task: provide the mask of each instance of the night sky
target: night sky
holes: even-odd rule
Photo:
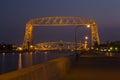
[[[25,26],[27,22],[28,21],[33,18],[51,16],[72,16],[89,17],[93,18],[97,23],[98,24],[99,34],[102,42],[111,41],[115,41],[120,40],[120,35],[119,37],[120,31],[120,0],[0,0],[0,42],[3,42],[20,44],[23,42],[25,30]],[[73,27],[40,27],[35,27],[34,32],[34,41],[42,42],[49,41],[55,41],[60,40],[69,41],[73,41],[74,36],[74,32]]]

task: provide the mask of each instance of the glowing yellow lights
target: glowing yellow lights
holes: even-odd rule
[[[88,40],[88,36],[85,36],[85,39]]]
[[[113,50],[113,47],[110,47],[110,50]]]
[[[117,51],[118,49],[116,46],[115,50]]]
[[[24,49],[20,47],[19,48],[18,46],[18,50],[21,51]]]
[[[89,37],[85,36],[85,44],[84,48],[87,49],[88,41],[87,43],[88,38]]]
[[[33,45],[30,45],[30,48],[33,48]]]
[[[90,28],[90,25],[88,23],[87,28]]]

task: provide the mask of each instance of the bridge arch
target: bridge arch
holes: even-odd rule
[[[22,47],[25,49],[27,49],[29,45],[32,45],[33,39],[33,34],[32,36],[33,32],[33,27],[36,26],[65,26],[63,27],[67,26],[80,27],[78,26],[90,27],[91,31],[91,43],[92,47],[97,41],[97,44],[100,44],[100,41],[98,32],[97,23],[91,18],[76,17],[74,16],[54,16],[52,17],[46,17],[38,18],[34,18],[28,21],[26,25],[26,29],[23,43]]]

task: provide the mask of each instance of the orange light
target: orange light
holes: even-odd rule
[[[90,28],[90,25],[88,23],[87,28]]]
[[[24,50],[20,47],[18,47],[18,50],[20,51]]]
[[[85,37],[86,41],[88,38],[86,35]]]
[[[33,45],[30,45],[30,48],[33,48]]]

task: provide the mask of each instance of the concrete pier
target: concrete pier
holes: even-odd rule
[[[61,80],[62,77],[66,75],[65,74],[69,71],[70,67],[74,61],[74,56],[67,56],[69,57],[65,57],[56,59],[46,62],[42,64],[37,65],[30,67],[26,68],[16,71],[15,71],[1,75],[0,76],[0,80]]]
[[[64,77],[64,78],[60,80],[120,80],[120,58],[118,57],[80,57],[79,61],[74,64],[74,65],[70,70]]]

